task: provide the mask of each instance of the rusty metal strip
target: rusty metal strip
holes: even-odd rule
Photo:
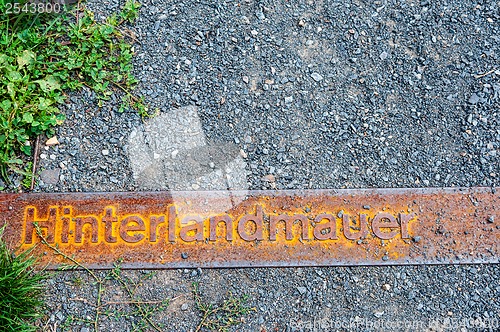
[[[43,263],[55,267],[63,261],[49,248],[41,243],[34,227],[35,222],[49,243],[85,265],[95,268],[108,268],[121,258],[123,268],[239,267],[434,264],[499,263],[500,196],[495,188],[447,188],[443,189],[372,189],[350,190],[274,191],[171,192],[12,194],[0,194],[0,221],[7,224],[4,237],[10,247],[25,250],[37,244],[35,250],[41,255]]]

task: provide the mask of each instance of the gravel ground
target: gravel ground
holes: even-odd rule
[[[85,91],[72,96],[66,110],[67,120],[58,130],[60,145],[42,150],[40,191],[120,191],[174,189],[271,189],[402,187],[499,186],[500,172],[500,27],[500,2],[494,1],[304,1],[188,1],[146,0],[136,24],[131,27],[140,42],[135,45],[135,72],[141,83],[138,89],[153,109],[159,108],[161,115],[144,123],[133,111],[119,114],[114,100],[98,111],[93,95]],[[500,319],[500,266],[435,266],[272,269],[186,270],[159,271],[138,288],[146,299],[174,298],[166,310],[153,316],[155,321],[166,324],[165,331],[194,331],[200,313],[195,309],[191,284],[199,281],[202,297],[209,302],[221,301],[230,292],[249,295],[249,304],[256,308],[235,331],[314,331],[343,330],[375,331],[391,329],[369,324],[389,322],[423,322],[420,327],[394,330],[446,331],[445,319]],[[91,317],[96,294],[95,287],[83,272],[64,272],[49,280],[49,326],[60,325],[68,316]],[[102,320],[101,331],[132,330],[133,317]],[[119,7],[116,1],[90,1],[89,5],[100,17]],[[104,298],[125,298],[115,283],[110,283]],[[145,275],[145,271],[125,271],[134,281]],[[351,320],[358,322],[356,328],[341,327]],[[85,325],[72,331],[91,331]],[[174,134],[172,128],[187,128]]]

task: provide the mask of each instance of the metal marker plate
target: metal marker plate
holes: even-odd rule
[[[500,256],[500,194],[493,188],[449,188],[445,189],[370,189],[348,190],[270,191],[166,192],[90,193],[40,194],[0,194],[0,221],[7,224],[4,237],[10,247],[25,250],[37,244],[35,251],[42,254],[42,262],[54,268],[63,261],[52,250],[41,243],[33,224],[38,225],[47,241],[83,264],[95,268],[108,268],[121,258],[123,268],[233,267],[369,265],[471,263],[498,263]]]

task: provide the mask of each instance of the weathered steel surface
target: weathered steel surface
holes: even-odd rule
[[[7,222],[4,238],[12,248],[27,249],[40,242],[32,223],[37,223],[48,242],[87,266],[106,269],[120,258],[124,268],[234,267],[271,266],[380,265],[398,264],[499,263],[500,196],[495,188],[448,188],[444,189],[389,189],[223,192],[169,192],[30,194],[0,194],[0,223]],[[41,253],[43,262],[55,267],[62,261],[46,245],[38,244],[34,251]]]

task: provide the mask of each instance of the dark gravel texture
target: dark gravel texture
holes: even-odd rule
[[[493,1],[279,1],[188,1],[146,0],[136,24],[130,27],[137,34],[135,73],[141,82],[138,89],[153,109],[158,108],[164,117],[190,106],[195,108],[207,145],[230,144],[238,148],[245,164],[247,183],[241,189],[498,186],[500,182],[500,3]],[[191,282],[198,281],[205,300],[218,302],[230,292],[249,295],[249,303],[257,308],[237,329],[245,331],[314,331],[302,322],[330,324],[330,328],[315,330],[336,331],[332,324],[358,318],[358,327],[337,330],[381,331],[386,329],[363,325],[363,321],[422,321],[424,326],[395,331],[442,331],[446,319],[500,319],[500,266],[435,266],[274,269],[183,270],[161,271],[139,289],[147,299],[176,298],[164,313],[155,315],[155,321],[167,324],[167,331],[193,331],[199,319],[193,303]],[[42,150],[40,167],[45,170],[37,191],[122,191],[169,188],[167,184],[154,188],[143,186],[131,163],[131,131],[149,131],[134,112],[117,113],[117,103],[111,102],[98,111],[92,93],[73,95],[66,109],[67,121],[58,130],[60,145]],[[92,316],[92,307],[86,302],[69,300],[81,297],[94,302],[95,289],[81,272],[62,272],[49,281],[49,326],[58,325],[69,315]],[[103,320],[101,331],[132,330],[132,319]],[[117,1],[90,1],[89,5],[99,17],[117,9]],[[175,157],[178,153],[166,150],[157,157],[165,165]],[[111,285],[109,292],[120,299],[119,287]],[[144,272],[129,271],[130,278],[139,278]],[[83,284],[74,282],[81,274]]]

